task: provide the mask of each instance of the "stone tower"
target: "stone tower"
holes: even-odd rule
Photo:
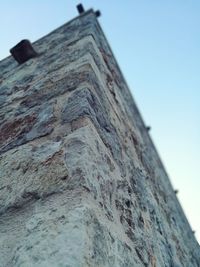
[[[0,267],[116,267],[196,267],[200,266],[200,249],[176,196],[139,112],[134,102],[110,48],[96,18],[97,14],[93,10],[89,10],[41,39],[34,43],[33,47],[37,54],[31,59],[20,65],[11,56],[0,62],[0,248]]]

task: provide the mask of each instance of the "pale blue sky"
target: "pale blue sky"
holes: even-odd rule
[[[200,0],[128,0],[124,1],[104,0],[86,0],[82,2],[86,9],[93,7],[101,10],[102,16],[99,20],[130,88],[147,125],[152,125],[151,135],[169,174],[173,187],[179,190],[178,196],[191,225],[196,232],[196,236],[200,242],[200,179],[199,175],[200,157],[200,143],[199,139],[200,133],[200,38]],[[77,15],[76,6],[80,1],[68,0],[16,0],[1,0],[0,5],[1,14],[0,19],[1,45],[0,60],[9,55],[9,49],[22,39],[26,38],[34,41],[48,33]]]

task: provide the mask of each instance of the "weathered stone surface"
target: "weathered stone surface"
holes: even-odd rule
[[[40,56],[19,66],[10,56],[0,63],[0,192],[0,266],[12,267],[16,266],[25,267],[30,266],[97,267],[130,267],[134,266],[171,267],[198,267],[200,263],[200,249],[179,203],[158,155],[100,27],[92,10],[56,30],[33,44]]]
[[[64,109],[62,113],[62,122],[64,123],[68,122],[68,123],[78,119],[80,117],[89,117],[95,126],[101,137],[101,138],[105,144],[111,151],[113,158],[118,162],[120,166],[122,165],[120,161],[121,157],[121,148],[118,136],[115,129],[108,119],[109,114],[106,114],[104,109],[100,102],[95,95],[91,91],[87,89],[76,90],[68,100]]]
[[[18,116],[14,116],[8,120],[3,122],[0,128],[0,153],[4,152],[10,149],[40,137],[47,135],[51,133],[53,129],[52,124],[54,116],[53,115],[53,110],[52,106],[48,105],[48,106],[43,105],[42,108],[38,108],[31,110],[25,114]]]

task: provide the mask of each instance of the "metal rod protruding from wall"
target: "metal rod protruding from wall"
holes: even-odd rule
[[[82,4],[79,4],[76,6],[79,13],[80,14],[84,13],[85,11],[85,10]]]
[[[19,43],[12,48],[11,47],[10,52],[16,61],[20,64],[21,64],[27,61],[32,58],[36,57],[38,55],[36,51],[34,49],[30,41],[25,39],[25,40],[20,41]]]
[[[100,9],[99,11],[98,9],[95,13],[96,17],[100,17],[101,15]]]

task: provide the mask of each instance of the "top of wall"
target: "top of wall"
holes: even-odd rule
[[[64,55],[62,50],[70,44],[94,32],[94,27],[97,27],[98,23],[94,11],[91,9],[82,15],[75,18],[58,28],[54,30],[45,36],[34,42],[33,45],[34,49],[38,52],[39,56],[36,58],[28,60],[25,64],[20,65],[16,62],[12,56],[10,56],[0,61],[0,85],[2,86],[4,82],[12,76],[12,79],[19,80],[19,76],[23,70],[25,73],[27,68],[29,69],[30,64],[34,70],[43,66],[47,64],[51,64],[49,66],[58,64],[57,60],[61,60]],[[51,57],[53,61],[49,62],[49,57]],[[53,57],[57,52],[57,58]],[[14,73],[17,77],[13,77]],[[60,50],[62,46],[64,48]]]

